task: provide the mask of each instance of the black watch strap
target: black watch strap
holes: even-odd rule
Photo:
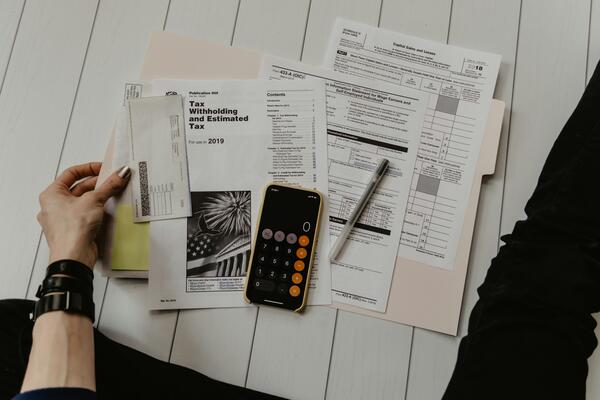
[[[91,298],[93,295],[93,287],[92,283],[89,283],[70,276],[47,276],[39,287],[35,297],[39,298],[49,293],[67,291],[80,293]]]
[[[47,268],[46,276],[50,276],[59,274],[71,276],[90,283],[92,282],[94,277],[93,272],[89,267],[84,264],[74,260],[59,260],[49,265]]]
[[[67,292],[55,293],[43,297],[39,299],[34,310],[33,321],[37,320],[42,315],[48,312],[57,311],[64,311],[82,315],[88,317],[93,322],[95,322],[95,308],[93,300],[88,296],[83,295],[79,293],[66,291]]]

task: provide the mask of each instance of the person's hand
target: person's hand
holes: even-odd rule
[[[41,210],[37,216],[37,220],[41,225],[50,250],[50,263],[63,259],[70,259],[78,261],[92,268],[98,256],[98,250],[95,239],[102,221],[105,202],[111,197],[120,193],[126,186],[131,174],[129,167],[125,166],[112,174],[98,189],[94,190],[101,165],[98,161],[75,166],[67,169],[50,185],[40,194],[39,199]]]

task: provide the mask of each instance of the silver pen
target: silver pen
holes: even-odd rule
[[[389,165],[389,159],[382,158],[377,166],[373,175],[369,181],[365,190],[358,201],[336,241],[329,254],[329,260],[334,262],[345,244],[346,240],[354,225],[358,220],[361,214],[380,181],[384,175]]]

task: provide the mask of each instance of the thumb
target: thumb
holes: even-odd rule
[[[103,204],[110,198],[122,192],[122,191],[126,186],[128,182],[131,175],[131,170],[128,166],[124,166],[116,171],[107,178],[99,187],[95,189],[94,193],[97,201]]]

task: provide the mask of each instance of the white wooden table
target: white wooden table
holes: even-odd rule
[[[121,99],[124,80],[137,78],[150,32],[162,29],[258,50],[319,65],[332,23],[337,15],[443,42],[500,53],[503,61],[495,96],[508,104],[495,175],[484,180],[466,289],[460,333],[465,335],[467,317],[477,297],[475,291],[498,247],[500,234],[508,232],[519,218],[553,140],[575,106],[600,55],[600,0],[120,0],[0,0],[0,255],[0,298],[32,296],[46,265],[48,251],[35,218],[38,194],[54,177],[57,171],[75,163],[101,159]],[[290,398],[309,399],[402,399],[428,400],[440,398],[451,374],[456,358],[458,338],[321,307],[311,307],[302,317],[269,309],[196,310],[177,312],[147,312],[145,306],[146,282],[105,279],[97,276],[95,294],[101,330],[113,338],[159,358],[188,366],[217,379]],[[600,355],[592,357],[588,386],[588,399],[600,399]]]

